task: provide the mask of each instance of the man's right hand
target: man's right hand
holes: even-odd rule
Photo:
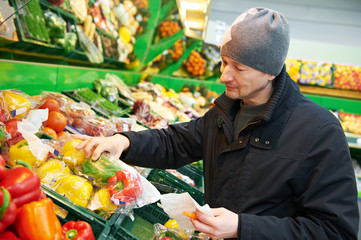
[[[84,135],[73,135],[73,137],[78,139],[83,140],[81,143],[76,146],[76,150],[83,150],[86,158],[90,157],[94,161],[98,159],[103,152],[107,152],[117,158],[121,156],[122,152],[127,150],[130,146],[130,142],[128,138],[120,134],[116,134],[108,137],[92,137]]]

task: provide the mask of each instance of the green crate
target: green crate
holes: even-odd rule
[[[195,187],[204,192],[204,184],[203,171],[199,169],[192,165],[186,165],[182,167],[177,169],[178,172],[191,178],[195,183]]]
[[[169,220],[169,216],[159,207],[158,208],[157,203],[153,203],[134,210],[134,222],[129,216],[121,215],[117,221],[114,225],[111,231],[111,236],[107,239],[111,239],[142,240],[147,240],[151,239],[154,233],[154,224],[157,223],[165,224],[165,222]]]
[[[195,187],[192,186],[165,170],[159,169],[152,169],[149,174],[147,178],[149,181],[158,183],[166,185],[178,190],[174,192],[188,192],[194,199],[196,201],[201,205],[204,205],[204,193]],[[166,193],[159,189],[158,189],[161,193]]]
[[[96,240],[103,240],[107,239],[111,229],[111,225],[106,222],[107,221],[102,221],[97,217],[90,214],[83,210],[87,209],[81,209],[81,207],[77,206],[66,199],[59,194],[44,186],[42,188],[46,195],[58,206],[68,211],[68,213],[65,218],[58,216],[59,221],[62,225],[70,221],[84,221],[88,222],[91,226]]]
[[[95,221],[96,224],[101,224],[108,227],[112,227],[118,219],[120,215],[120,213],[116,212],[108,219],[103,218],[95,213],[91,211],[72,202],[60,194],[49,188],[44,185],[40,186],[47,196],[53,200],[54,204],[64,209],[68,212],[65,218],[68,221],[78,219],[89,219],[89,221]]]
[[[81,101],[88,104],[97,114],[103,117],[108,118],[111,116],[124,117],[129,117],[129,112],[132,110],[129,108],[123,109],[120,107],[114,104],[96,93],[89,88],[82,88],[74,91],[72,90],[66,90],[62,91],[62,95],[63,94],[69,97],[74,100],[79,102]],[[78,94],[81,93],[81,95]]]

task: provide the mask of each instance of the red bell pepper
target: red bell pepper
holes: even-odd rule
[[[73,221],[69,221],[62,226],[62,240],[95,240],[95,239],[91,226],[88,222],[82,221],[76,221],[78,222]]]
[[[108,183],[108,190],[112,200],[114,204],[119,205],[124,205],[133,201],[139,196],[141,195],[142,191],[140,180],[137,175],[126,170],[118,170],[116,174],[109,178]]]
[[[0,180],[4,178],[6,174],[6,169],[5,162],[6,164],[5,160],[1,154],[0,157]]]
[[[21,240],[61,240],[62,234],[62,228],[59,220],[54,212],[53,203],[50,198],[46,198],[39,201],[34,201],[23,205],[18,211],[17,217],[15,223],[16,232],[17,232]]]
[[[10,231],[5,231],[7,232],[3,232],[1,235],[0,233],[0,240],[20,240],[14,233]]]
[[[12,201],[17,205],[15,206],[20,207],[25,204],[39,199],[42,193],[40,186],[40,179],[38,175],[33,172],[33,171],[26,167],[17,167],[15,168],[7,169],[5,178],[0,181],[0,185],[6,188],[9,192],[12,198]]]
[[[1,187],[0,198],[0,203],[2,204],[0,208],[0,233],[1,233],[6,230],[6,228],[14,222],[16,218],[17,212],[17,208],[15,204],[11,201],[11,197],[8,191],[8,190],[3,187]]]

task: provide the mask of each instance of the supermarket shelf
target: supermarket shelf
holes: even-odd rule
[[[340,89],[335,89],[319,87],[313,86],[299,85],[301,92],[305,93],[330,96],[336,97],[351,98],[356,99],[360,99],[361,101],[361,93],[360,91],[356,91]]]
[[[346,137],[349,144],[349,147],[351,148],[360,149],[361,151],[361,135],[349,133],[347,132],[345,132]]]

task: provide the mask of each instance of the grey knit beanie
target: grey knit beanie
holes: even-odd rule
[[[221,55],[229,57],[243,64],[260,71],[266,73],[276,76],[280,73],[287,55],[290,40],[289,27],[285,18],[279,13],[270,9],[264,8],[252,8],[242,13],[231,26],[224,36],[220,51]]]

